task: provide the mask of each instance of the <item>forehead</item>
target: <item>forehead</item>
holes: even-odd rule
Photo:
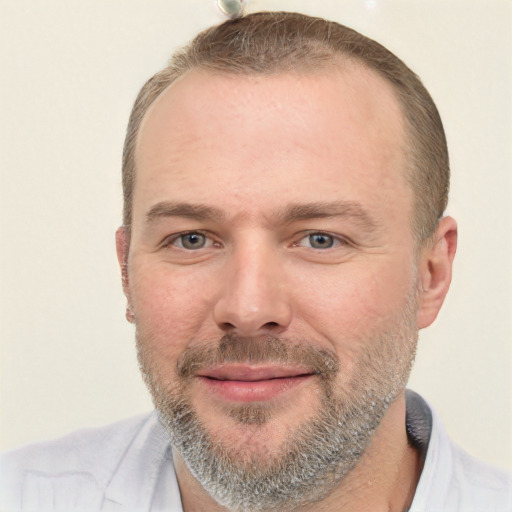
[[[274,114],[286,113],[286,117],[280,120],[290,128],[298,121],[305,121],[304,116],[308,116],[309,125],[302,128],[310,133],[319,128],[314,121],[321,121],[324,125],[333,120],[349,126],[356,136],[364,134],[355,132],[365,122],[364,130],[366,134],[387,124],[390,137],[387,142],[392,143],[396,135],[402,132],[403,116],[391,84],[376,73],[361,65],[346,61],[339,67],[327,67],[317,71],[263,75],[238,75],[227,73],[216,73],[195,69],[186,73],[170,85],[153,103],[145,114],[139,131],[138,146],[150,139],[157,143],[155,136],[169,137],[174,135],[177,139],[188,128],[198,128],[194,121],[198,122],[201,129],[196,135],[211,135],[221,123],[224,130],[228,130],[231,122],[234,131],[241,115],[256,128],[258,121],[269,121]]]
[[[291,202],[318,201],[320,195],[378,194],[390,187],[406,188],[404,173],[404,123],[402,113],[391,86],[374,72],[349,63],[344,69],[314,73],[238,76],[196,70],[190,71],[166,89],[152,105],[142,121],[136,148],[136,163],[137,173],[134,198],[134,221],[140,202],[146,204],[173,199],[200,201],[204,203],[219,201],[219,194],[226,200],[226,192],[246,194],[245,206],[268,203],[271,194],[289,197]],[[169,194],[182,194],[179,198],[168,198]]]

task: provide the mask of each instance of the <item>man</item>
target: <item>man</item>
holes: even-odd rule
[[[139,362],[158,413],[3,456],[0,506],[8,510],[131,510],[237,511],[276,510],[503,511],[512,509],[509,477],[472,459],[449,441],[436,415],[418,395],[404,390],[415,354],[418,330],[433,323],[448,291],[457,237],[456,221],[445,216],[449,175],[445,136],[435,105],[417,77],[399,60],[380,45],[339,24],[291,13],[258,13],[204,31],[143,87],[130,118],[123,161],[124,223],[117,233],[117,249],[127,301],[127,319],[135,325]]]

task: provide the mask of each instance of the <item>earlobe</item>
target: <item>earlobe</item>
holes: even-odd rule
[[[424,328],[433,323],[439,312],[446,296],[451,282],[452,274],[452,267],[457,245],[457,223],[452,217],[444,217],[439,222],[431,241],[426,245],[420,258],[418,279],[419,293],[418,324],[418,328]]]

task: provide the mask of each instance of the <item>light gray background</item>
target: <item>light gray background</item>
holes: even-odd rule
[[[1,230],[1,343],[0,448],[6,449],[87,426],[102,425],[152,408],[138,373],[133,346],[133,328],[124,321],[124,306],[114,249],[114,230],[121,223],[120,159],[125,127],[133,99],[145,80],[164,65],[172,50],[188,41],[198,30],[223,20],[213,0],[92,0],[88,2],[0,0]],[[249,0],[248,11],[285,9],[325,16],[353,27],[387,45],[421,76],[438,104],[449,140],[453,177],[450,213],[460,221],[460,242],[452,288],[437,324],[421,334],[419,356],[410,384],[437,408],[454,438],[474,455],[496,464],[511,468],[511,340],[512,336],[511,221],[511,2],[506,0],[369,0],[275,1]]]

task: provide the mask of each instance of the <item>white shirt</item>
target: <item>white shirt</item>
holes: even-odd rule
[[[0,512],[183,512],[178,485],[172,462],[168,439],[155,412],[147,416],[134,418],[99,429],[83,430],[54,441],[35,444],[0,456]],[[510,474],[477,461],[451,442],[437,415],[433,412],[432,429],[424,466],[410,512],[512,512],[512,488]]]

